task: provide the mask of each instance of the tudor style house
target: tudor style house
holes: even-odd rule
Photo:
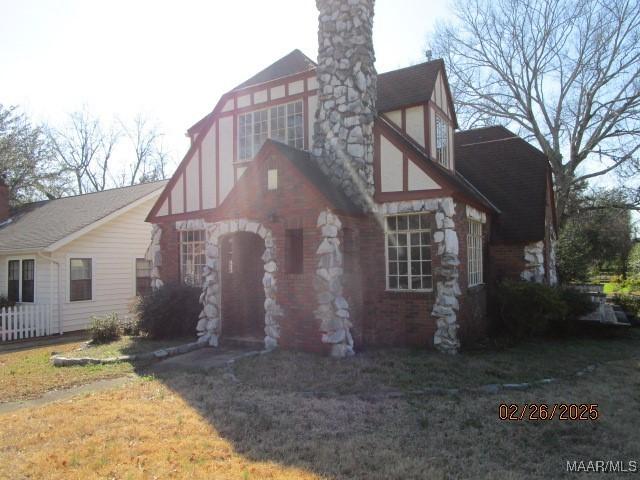
[[[484,333],[488,288],[503,277],[555,283],[553,245],[556,235],[551,173],[545,155],[502,126],[455,133],[458,125],[443,60],[436,60],[377,75],[372,44],[373,0],[320,0],[318,64],[295,50],[222,96],[212,111],[188,130],[192,145],[146,219],[153,224],[151,254],[153,287],[177,280],[201,287],[203,308],[197,328],[200,339],[216,346],[220,338],[260,339],[268,347],[297,348],[343,356],[370,346],[399,345],[434,346],[444,352],[457,352],[461,342]]]

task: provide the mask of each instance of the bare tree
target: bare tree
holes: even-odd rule
[[[431,40],[434,51],[445,59],[461,122],[467,127],[498,123],[517,127],[520,134],[536,141],[549,160],[555,176],[557,211],[562,222],[566,216],[566,205],[573,188],[586,180],[610,173],[636,173],[640,140],[640,0],[456,0],[454,4],[455,22],[439,26]]]
[[[94,191],[101,191],[108,187],[112,177],[110,170],[110,161],[121,134],[119,130],[112,128],[105,129],[98,118],[91,115],[86,107],[81,111],[70,114],[68,124],[61,129],[50,129],[49,134],[54,150],[63,170],[71,173],[75,181],[74,193],[81,194]]]
[[[122,128],[134,149],[135,156],[132,163],[129,164],[120,176],[120,183],[132,185],[166,178],[165,166],[166,167],[168,156],[161,143],[163,135],[159,130],[157,126],[153,124],[140,113],[134,118],[131,127],[120,121]]]

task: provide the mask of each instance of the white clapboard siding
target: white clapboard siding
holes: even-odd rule
[[[4,307],[0,309],[0,338],[2,342],[45,336],[52,334],[51,318],[49,305],[36,304],[30,305],[26,304],[22,304],[11,307]]]

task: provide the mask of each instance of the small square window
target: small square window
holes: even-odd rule
[[[267,173],[267,189],[270,190],[277,190],[278,186],[278,170],[276,169],[269,169]]]

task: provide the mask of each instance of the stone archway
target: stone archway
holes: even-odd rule
[[[266,350],[277,347],[280,334],[280,329],[277,317],[282,316],[282,310],[276,300],[276,281],[275,274],[277,270],[275,242],[271,231],[258,222],[246,219],[236,219],[204,224],[207,236],[205,252],[206,262],[203,273],[203,289],[200,299],[203,307],[197,327],[199,342],[206,342],[217,347],[221,330],[221,279],[220,238],[224,235],[239,232],[248,232],[257,234],[264,241],[265,249],[261,258],[264,264],[264,274],[262,280],[265,298],[264,304],[265,314],[264,342]]]

